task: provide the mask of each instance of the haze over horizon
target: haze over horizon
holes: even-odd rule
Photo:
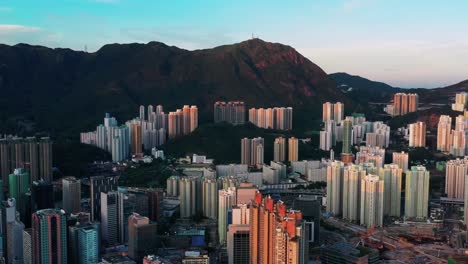
[[[95,51],[105,44],[157,41],[189,50],[207,48],[244,41],[254,34],[265,41],[276,42],[292,46],[328,73],[343,72],[387,83],[394,86],[409,88],[418,87],[431,88],[449,85],[468,79],[468,37],[464,33],[468,32],[468,20],[466,16],[468,2],[454,1],[447,5],[438,1],[398,1],[360,0],[328,1],[298,1],[286,4],[281,2],[255,1],[218,2],[213,0],[194,3],[190,1],[152,2],[137,0],[73,0],[63,1],[42,0],[40,6],[31,0],[20,1],[4,0],[0,2],[0,43],[12,45],[19,43],[83,50],[86,45],[89,51]]]

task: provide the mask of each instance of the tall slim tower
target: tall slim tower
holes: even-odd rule
[[[380,178],[384,183],[384,192],[383,211],[384,215],[396,217],[401,217],[401,196],[402,174],[402,169],[396,164],[385,164],[383,168],[380,168],[379,173]]]
[[[62,180],[62,184],[63,192],[62,191],[63,208],[66,213],[71,213],[75,214],[81,211],[81,182],[80,180],[75,178],[76,177],[66,177]]]
[[[288,139],[288,148],[289,150],[288,155],[288,159],[290,162],[297,161],[298,161],[298,139],[294,137],[292,137]]]
[[[346,118],[343,122],[343,144],[342,153],[350,154],[351,153],[352,139],[352,120],[348,118]]]
[[[333,107],[333,111],[334,115],[333,118],[336,123],[340,124],[344,118],[344,104],[340,102],[336,102]]]
[[[90,192],[91,214],[91,221],[99,221],[101,218],[101,192],[117,191],[118,179],[117,177],[93,176],[95,177],[90,177]]]
[[[361,181],[361,188],[362,192],[361,197],[361,215],[360,224],[369,227],[373,227],[382,226],[383,222],[383,209],[384,181],[380,180],[378,176],[374,175],[366,175]]]
[[[132,123],[131,138],[132,142],[131,140],[132,154],[134,155],[138,155],[142,153],[142,137],[141,126],[140,122],[136,121]]]
[[[343,202],[342,200],[343,208],[343,212],[342,217],[351,221],[359,221],[361,206],[361,192],[362,194],[361,185],[361,180],[366,176],[366,172],[361,166],[357,165],[351,165],[344,168],[343,191]]]
[[[197,106],[193,105],[190,108],[190,132],[194,131],[198,126],[198,110]]]
[[[392,157],[393,158],[392,161],[393,164],[397,164],[402,171],[405,172],[408,170],[408,160],[409,156],[407,152],[403,152],[393,152]]]
[[[430,172],[426,170],[425,166],[413,166],[406,174],[406,180],[405,203],[405,216],[410,218],[423,219],[427,218],[428,213],[429,193],[429,186]]]
[[[226,243],[227,236],[228,216],[228,211],[233,207],[231,206],[236,205],[236,191],[234,187],[232,187],[225,190],[219,190],[219,196],[218,223],[218,227],[219,243],[222,245]]]
[[[15,199],[16,203],[16,207],[20,215],[22,220],[25,221],[26,217],[28,217],[27,209],[28,199],[26,195],[29,189],[30,180],[30,176],[28,172],[21,168],[14,170],[14,173],[9,175],[9,188],[10,198]]]
[[[139,110],[139,116],[140,120],[145,120],[145,107],[142,105],[140,105]]]
[[[119,204],[118,193],[114,191],[115,192],[101,192],[101,228],[102,240],[106,242],[109,245],[116,245],[119,241],[119,212],[122,212],[119,209]]]
[[[46,181],[51,182],[53,181],[52,164],[52,142],[49,137],[42,137],[39,141],[39,168],[41,180],[42,179]]]
[[[327,168],[327,211],[336,216],[342,215],[343,206],[342,202],[343,192],[344,168],[344,163],[339,161],[333,161]]]
[[[251,164],[250,159],[251,161],[251,139],[247,138],[243,138],[242,140],[241,138],[241,164],[251,165],[249,164]]]
[[[213,219],[217,219],[218,215],[218,185],[216,181],[217,180],[205,179],[203,183],[203,215],[206,217]]]
[[[285,138],[281,137],[279,137],[275,139],[274,144],[274,159],[272,159],[276,162],[284,162],[286,159],[286,142]]]
[[[409,146],[412,147],[425,147],[426,145],[426,123],[424,122],[415,122],[417,123],[410,124],[409,127]]]
[[[190,117],[191,110],[189,105],[184,105],[182,110],[183,114],[183,120],[182,127],[183,125],[182,132],[183,130],[183,135],[187,135],[188,134],[191,132],[191,126],[190,128],[191,120],[191,115]]]
[[[67,230],[65,213],[59,209],[44,209],[32,214],[32,258],[33,264],[53,263],[62,264],[67,264]]]

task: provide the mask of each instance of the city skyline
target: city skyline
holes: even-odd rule
[[[5,44],[25,43],[82,50],[94,52],[106,44],[158,41],[190,50],[203,49],[239,42],[248,39],[253,35],[268,41],[281,43],[292,46],[328,73],[345,72],[388,83],[397,87],[418,88],[435,88],[457,83],[468,78],[466,70],[468,54],[466,48],[468,39],[460,36],[467,31],[468,24],[462,12],[468,9],[468,3],[455,2],[448,5],[435,1],[420,1],[393,3],[375,0],[318,1],[311,2],[301,1],[285,4],[260,1],[253,3],[217,3],[211,0],[195,4],[189,1],[167,2],[151,2],[120,0],[71,0],[61,4],[50,0],[43,1],[43,5],[31,8],[32,2],[4,0],[0,4],[0,36]],[[280,26],[268,22],[275,21],[278,16],[286,18]]]

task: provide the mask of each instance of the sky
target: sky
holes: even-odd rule
[[[387,83],[394,86],[412,88],[416,87],[431,88],[449,85],[468,79],[468,0],[437,1],[427,0],[240,0],[233,1],[210,0],[0,0],[0,43],[12,45],[19,43],[84,50],[86,45],[88,51],[93,52],[108,43],[125,43],[157,41],[191,50],[208,48],[243,41],[251,38],[252,34],[266,41],[282,43],[293,47],[328,73],[344,72]]]

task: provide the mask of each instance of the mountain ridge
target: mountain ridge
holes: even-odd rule
[[[92,129],[100,122],[105,112],[110,112],[122,121],[135,116],[140,104],[161,104],[166,107],[165,112],[172,111],[184,104],[194,104],[199,106],[201,122],[211,121],[213,103],[217,100],[244,100],[249,107],[293,106],[296,110],[295,119],[300,126],[306,126],[309,119],[320,117],[321,103],[325,101],[344,101],[352,110],[354,102],[346,97],[343,92],[336,88],[335,82],[318,66],[289,46],[254,39],[238,43],[207,49],[190,51],[158,42],[123,44],[109,44],[92,53],[59,48],[51,49],[46,47],[23,44],[12,46],[0,45],[0,90],[4,96],[0,100],[0,128],[3,132],[18,131],[28,132],[41,131],[55,135],[65,132],[70,135],[83,130]]]

